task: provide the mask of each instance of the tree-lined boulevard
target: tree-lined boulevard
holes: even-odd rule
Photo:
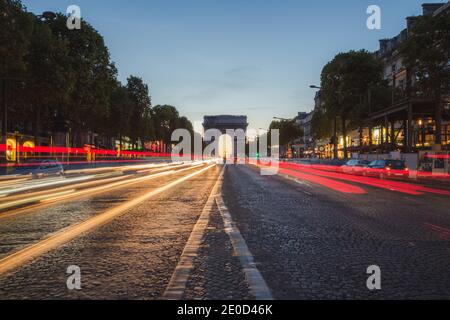
[[[121,143],[126,140],[128,149],[143,150],[145,141],[164,141],[167,145],[171,142],[167,132],[181,127],[192,131],[192,125],[186,117],[180,116],[176,108],[169,105],[159,105],[152,107],[149,86],[138,76],[130,75],[124,84],[117,80],[118,72],[102,36],[90,23],[82,19],[80,30],[71,30],[67,28],[67,16],[60,13],[37,15],[27,12],[19,0],[10,1],[2,0],[0,4],[2,14],[0,18],[2,45],[0,49],[0,80],[2,84],[2,105],[3,111],[1,119],[3,144],[8,132],[16,131],[23,135],[32,136],[35,145],[49,144],[48,137],[55,137],[59,133],[67,136],[62,142],[65,147],[83,147],[84,143],[104,148],[115,148],[114,138],[120,142],[120,149],[124,148]]]
[[[359,49],[357,33],[347,36],[352,48],[314,51],[312,41],[300,50],[311,50],[326,63],[315,68],[317,82],[288,90],[296,70],[279,68],[294,49],[287,6],[299,4],[288,2],[282,5],[261,4],[263,12],[253,10],[251,18],[239,12],[256,5],[232,0],[219,3],[207,1],[166,16],[165,2],[115,2],[109,13],[120,9],[121,24],[135,22],[144,29],[132,29],[138,34],[147,32],[153,43],[148,58],[157,60],[158,68],[146,61],[125,64],[135,58],[127,41],[105,27],[105,22],[91,14],[79,18],[60,12],[28,10],[25,0],[0,0],[0,100],[1,104],[0,177],[0,300],[239,300],[221,309],[181,302],[172,314],[210,318],[219,314],[268,316],[281,311],[271,307],[272,300],[450,300],[450,3],[423,3],[421,15],[406,18],[406,28],[393,38],[380,40],[378,51]],[[275,97],[295,95],[297,109],[301,91],[315,96],[313,111],[290,109]],[[192,65],[180,68],[172,44],[176,43]],[[115,56],[126,74],[120,73],[106,42],[122,53]],[[241,64],[239,52],[255,45],[256,49],[244,53],[253,65]],[[265,72],[277,68],[268,90]],[[140,15],[148,5],[155,9],[143,21]],[[313,38],[324,43],[332,36],[317,33]],[[260,39],[253,29],[264,34],[263,50],[256,45]],[[295,7],[309,13],[313,2]],[[277,32],[261,32],[260,28],[274,25]],[[214,75],[215,65],[223,66],[223,75]],[[206,48],[212,53],[206,60],[199,52]],[[326,5],[309,23],[322,18]],[[231,9],[234,19],[218,13]],[[180,87],[173,74],[189,85]],[[73,19],[80,25],[74,29],[67,24]],[[237,48],[243,38],[249,47]],[[265,116],[265,125],[253,120]],[[208,45],[198,47],[197,37]],[[204,122],[191,119],[197,113]],[[271,97],[270,108],[262,101]],[[254,105],[247,105],[250,96]]]

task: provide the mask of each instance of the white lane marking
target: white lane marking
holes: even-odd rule
[[[151,191],[132,200],[117,206],[84,221],[68,227],[36,243],[30,245],[0,260],[0,275],[10,271],[22,265],[28,261],[37,257],[55,248],[72,240],[81,234],[89,232],[98,227],[107,223],[125,213],[129,210],[152,197],[165,191],[189,179],[206,171],[215,166],[215,163],[181,178],[159,188]]]
[[[176,300],[182,299],[186,288],[186,284],[190,274],[194,266],[194,260],[198,255],[198,250],[203,240],[205,231],[208,225],[210,215],[214,207],[214,200],[216,195],[220,190],[222,183],[225,166],[219,175],[217,180],[209,196],[200,216],[195,225],[184,248],[179,261],[174,271],[162,297],[163,299]]]
[[[233,221],[228,209],[224,203],[222,196],[218,195],[215,199],[224,223],[225,231],[228,235],[231,241],[235,254],[239,259],[243,268],[244,273],[249,286],[250,291],[256,300],[272,300],[273,298],[270,290],[261,274],[257,268],[252,255],[248,247],[237,226]]]

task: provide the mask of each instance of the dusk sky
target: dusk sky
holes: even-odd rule
[[[201,121],[203,115],[236,114],[248,115],[251,128],[267,128],[273,116],[292,118],[300,111],[310,111],[313,107],[314,90],[309,88],[309,84],[319,84],[321,69],[337,52],[364,48],[372,51],[377,49],[379,39],[397,35],[405,26],[405,17],[420,14],[422,1],[413,0],[381,1],[349,0],[345,1],[261,0],[242,1],[238,0],[76,0],[24,0],[28,10],[38,14],[46,10],[65,12],[68,5],[75,4],[81,8],[82,17],[92,24],[104,37],[112,58],[119,70],[119,78],[123,83],[130,74],[142,77],[149,85],[153,104],[171,104],[192,121]],[[367,8],[371,4],[380,5],[382,12],[382,29],[373,31],[366,28]]]

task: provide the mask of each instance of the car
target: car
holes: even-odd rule
[[[348,174],[358,174],[362,172],[370,163],[369,161],[357,159],[352,159],[348,161],[341,167],[341,172]]]
[[[42,178],[42,177],[55,175],[60,176],[64,176],[64,169],[62,165],[62,164],[55,160],[45,160],[41,162],[39,166],[31,171],[31,175],[34,179],[38,178]]]
[[[338,167],[339,167],[343,166],[345,163],[345,161],[340,159],[331,159],[331,161],[327,162],[325,163],[331,166]]]
[[[409,170],[404,160],[382,159],[384,160],[376,160],[371,162],[364,171],[364,175],[371,176],[375,176],[380,178],[391,177],[409,177]]]

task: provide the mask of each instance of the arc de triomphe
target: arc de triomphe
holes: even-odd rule
[[[222,134],[226,134],[226,130],[230,129],[234,130],[241,129],[246,133],[248,125],[247,116],[239,115],[218,115],[216,116],[204,116],[203,127],[205,131],[209,129],[215,129],[220,130]],[[237,155],[237,146],[236,148],[238,138],[234,137],[233,142],[234,146],[233,147],[233,151],[235,158]],[[245,137],[243,142],[245,146]]]

